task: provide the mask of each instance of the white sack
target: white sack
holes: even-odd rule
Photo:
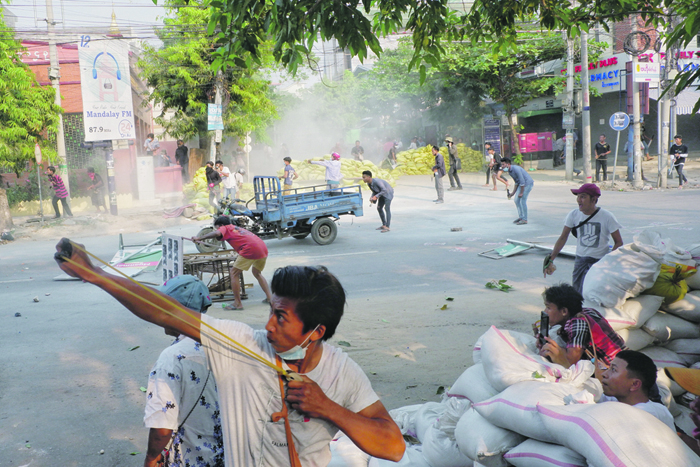
[[[497,427],[490,423],[471,408],[460,418],[455,431],[455,437],[460,451],[467,457],[488,467],[504,467],[508,465],[503,458],[503,454],[522,442],[524,438],[520,435],[511,431]]]
[[[652,335],[641,329],[622,329],[617,331],[617,332],[624,341],[626,346],[631,350],[637,351],[654,344],[654,338]]]
[[[498,395],[486,401],[473,405],[474,409],[489,422],[497,426],[514,431],[526,437],[548,442],[555,442],[542,423],[536,409],[536,405],[565,405],[565,398],[580,391],[579,387],[563,383],[556,383],[529,381],[522,381],[511,386]]]
[[[581,361],[567,369],[557,364],[552,363],[537,354],[535,337],[512,331],[500,330],[493,326],[481,336],[482,344],[481,357],[485,373],[490,383],[497,391],[502,391],[511,385],[521,381],[533,381],[542,380],[580,385],[593,373],[594,369],[590,361]]]
[[[424,404],[417,404],[390,410],[389,413],[392,418],[396,423],[401,431],[401,434],[416,437],[416,420],[417,412],[422,408]]]
[[[477,364],[465,370],[462,374],[448,390],[447,395],[451,397],[465,398],[473,403],[480,402],[496,395],[498,391],[492,387],[486,376],[483,368],[483,364]]]
[[[563,446],[541,442],[536,440],[529,439],[509,451],[504,457],[512,465],[518,467],[588,467],[585,458],[572,450]]]
[[[673,417],[680,415],[679,405],[676,403],[671,391],[669,387],[662,382],[657,380],[657,388],[658,388],[662,404],[667,408]]]
[[[601,306],[584,300],[583,307],[596,309],[608,322],[615,331],[628,328],[639,328],[660,309],[663,297],[652,295],[641,295],[635,298],[631,298],[627,300],[619,307],[610,308]]]
[[[477,340],[473,347],[472,354],[472,356],[474,364],[478,364],[481,363],[481,357],[482,339],[483,335],[477,339]]]
[[[700,290],[700,271],[685,279],[688,286],[690,290],[696,291]],[[700,263],[696,263],[697,267],[700,267]]]
[[[455,440],[450,438],[445,432],[433,425],[425,433],[422,452],[425,459],[431,467],[461,467],[473,465],[473,461],[460,451]]]
[[[690,252],[678,247],[668,238],[662,238],[658,232],[651,230],[646,230],[634,236],[634,240],[633,247],[639,251],[643,252],[652,258],[660,264],[671,266],[678,264],[693,266],[695,263]]]
[[[663,347],[657,346],[650,346],[639,351],[650,357],[658,368],[663,368],[668,366],[673,367],[686,367],[681,357],[673,351]]]
[[[670,342],[665,345],[666,348],[676,353],[682,360],[686,366],[690,366],[700,361],[700,339],[679,339]]]
[[[700,290],[692,291],[686,294],[684,298],[669,305],[666,305],[662,308],[667,312],[689,321],[696,323],[700,323]],[[690,277],[698,276],[698,272],[695,275]]]
[[[678,416],[674,417],[674,423],[688,435],[692,437],[692,433],[696,426],[690,417],[690,414],[694,412],[687,407],[678,405],[678,411],[680,412]]]
[[[653,336],[656,342],[662,344],[674,339],[691,339],[700,338],[700,325],[687,321],[674,315],[659,311],[642,326],[642,329]]]
[[[589,464],[596,467],[669,466],[700,467],[700,458],[693,453],[668,426],[650,414],[632,406],[617,402],[604,402],[606,403],[560,406],[538,406],[538,410],[544,424],[559,444],[563,445],[584,456]]]
[[[330,442],[331,460],[327,467],[367,467],[370,456],[357,447],[349,437],[342,432],[338,432],[333,440]]]
[[[663,368],[658,368],[657,373],[657,386],[661,387],[662,385],[670,388],[671,394],[675,397],[681,396],[687,392],[682,388],[674,381],[669,378],[666,374]],[[681,366],[679,365],[666,365],[669,366]]]
[[[418,445],[407,445],[403,458],[398,462],[394,462],[387,460],[371,457],[369,462],[368,467],[431,467],[424,458],[422,452],[422,447]]]
[[[422,443],[426,431],[435,421],[439,417],[444,413],[447,407],[443,402],[427,402],[417,411],[416,415],[415,430],[415,437]]]
[[[606,307],[614,308],[622,306],[626,299],[638,296],[644,290],[651,287],[660,273],[660,264],[646,254],[633,250],[629,244],[607,254],[591,267],[585,278],[582,289],[582,295],[587,302]]]

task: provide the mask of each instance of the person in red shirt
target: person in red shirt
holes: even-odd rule
[[[262,303],[270,303],[271,295],[268,283],[262,274],[267,260],[268,251],[264,241],[254,234],[244,229],[231,224],[229,217],[225,216],[219,216],[214,223],[216,230],[200,237],[194,237],[193,240],[200,241],[211,238],[222,239],[228,242],[233,249],[237,252],[238,256],[231,269],[230,274],[231,283],[234,296],[234,303],[223,306],[227,310],[242,310],[240,279],[243,270],[248,271],[252,266],[252,272],[266,296]]]

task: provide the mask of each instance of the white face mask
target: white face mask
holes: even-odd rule
[[[279,357],[284,360],[288,360],[292,361],[297,360],[302,360],[304,357],[305,359],[307,347],[302,347],[309,339],[312,333],[317,330],[320,325],[319,323],[304,341],[300,345],[296,345],[290,349],[286,351],[282,352],[276,352]]]

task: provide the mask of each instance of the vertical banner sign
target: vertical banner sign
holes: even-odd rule
[[[208,103],[208,131],[217,130],[223,130],[224,128],[222,117],[222,104],[214,104]]]
[[[123,41],[104,35],[89,36],[85,35],[79,37],[78,44],[85,138],[86,142],[109,140],[134,139],[135,133],[128,53],[128,45]]]
[[[182,237],[164,234],[162,236],[162,246],[163,250],[162,255],[163,261],[162,263],[163,283],[170,279],[183,273],[183,254],[184,250]]]
[[[502,154],[501,147],[501,123],[500,119],[492,119],[486,118],[483,122],[483,128],[484,136],[483,140],[485,144],[486,142],[491,143],[492,146],[498,154]]]

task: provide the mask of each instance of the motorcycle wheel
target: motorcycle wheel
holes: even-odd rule
[[[197,250],[201,253],[212,253],[217,251],[223,247],[223,241],[218,240],[214,239],[207,239],[200,243],[195,243]],[[201,237],[214,231],[215,229],[213,226],[209,226],[202,229],[198,232],[197,237]]]

